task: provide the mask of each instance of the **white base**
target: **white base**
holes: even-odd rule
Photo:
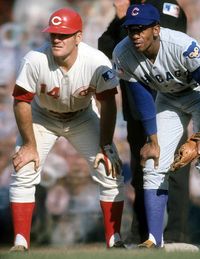
[[[164,250],[167,252],[183,251],[188,252],[186,251],[193,252],[199,252],[199,250],[198,246],[186,243],[169,243],[164,245]]]

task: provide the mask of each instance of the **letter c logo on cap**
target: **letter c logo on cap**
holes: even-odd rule
[[[131,15],[134,16],[138,15],[139,11],[139,8],[137,7],[135,7],[132,11]]]
[[[53,25],[60,25],[62,21],[61,17],[57,16],[54,16],[51,21]]]

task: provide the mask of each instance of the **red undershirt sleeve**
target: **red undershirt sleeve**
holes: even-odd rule
[[[16,100],[28,102],[30,103],[33,99],[35,94],[33,93],[31,93],[27,91],[21,87],[17,85],[15,85],[15,87],[12,96],[13,94],[14,99]]]

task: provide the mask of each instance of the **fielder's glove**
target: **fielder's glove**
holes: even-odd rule
[[[104,164],[107,176],[108,176],[111,174],[113,178],[116,178],[118,174],[119,175],[120,175],[122,170],[122,163],[119,157],[118,153],[114,144],[110,145],[107,145],[102,148],[102,152],[98,153],[96,156],[94,163],[94,168],[96,169],[99,165],[99,163],[103,163]]]
[[[199,140],[200,142],[200,132],[193,134],[186,142],[186,143],[181,146],[175,156],[174,161],[171,165],[170,167],[170,171],[175,171],[185,166],[191,162],[196,159],[200,156],[200,154],[198,154],[197,143]]]

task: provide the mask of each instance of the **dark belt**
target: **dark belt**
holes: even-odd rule
[[[63,113],[59,113],[54,111],[49,110],[49,113],[53,115],[51,116],[57,117],[55,118],[66,119],[68,120],[71,119],[76,115],[81,112],[85,110],[86,109],[82,109],[74,112]]]

